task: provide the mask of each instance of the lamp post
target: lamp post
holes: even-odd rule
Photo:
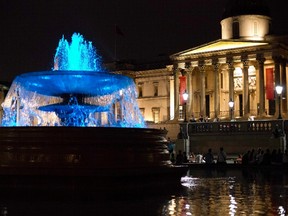
[[[283,90],[283,86],[278,85],[277,87],[276,85],[276,90],[278,97],[278,107],[279,109],[278,112],[279,110],[278,119],[282,119],[281,112],[281,95]]]
[[[183,96],[184,104],[184,122],[187,122],[186,112],[187,104],[188,96],[189,96],[186,90],[185,91],[182,96]]]
[[[233,114],[234,114],[233,112],[234,104],[234,100],[233,102],[232,97],[229,102],[228,103],[228,104],[230,108],[230,120],[232,121],[234,117]]]

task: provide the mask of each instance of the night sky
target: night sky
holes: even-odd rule
[[[0,81],[12,81],[16,75],[28,72],[50,70],[53,65],[53,59],[58,43],[62,36],[69,40],[74,32],[82,34],[86,40],[91,41],[104,62],[112,62],[115,58],[115,38],[117,46],[116,60],[133,60],[137,62],[154,61],[183,50],[191,48],[221,38],[221,32],[220,23],[223,11],[227,0],[118,0],[20,0],[0,0],[0,22],[1,26],[0,43]],[[273,30],[275,34],[283,34],[288,32],[288,14],[285,10],[285,1],[281,0],[268,1],[271,11]],[[114,33],[116,24],[123,35]]]

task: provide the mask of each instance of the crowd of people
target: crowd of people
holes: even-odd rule
[[[280,149],[276,150],[278,149],[269,150],[271,149],[265,149],[258,148],[257,150],[253,149],[249,150],[242,155],[238,156],[241,157],[241,163],[244,165],[254,164],[255,165],[280,165],[285,164],[283,165],[288,165],[288,153],[287,148],[284,152]]]
[[[197,163],[197,164],[201,163],[212,164],[214,163],[223,164],[227,163],[227,155],[222,146],[219,150],[218,154],[215,157],[214,155],[211,148],[208,149],[207,153],[204,154],[198,153],[196,155],[192,152],[188,155],[187,156],[187,152],[179,150],[175,158],[174,153],[171,154],[171,162],[178,165],[188,163]]]
[[[283,164],[288,166],[288,150],[283,151],[280,149],[275,149],[271,150],[269,149],[265,149],[258,148],[257,150],[251,149],[246,152],[242,155],[240,154],[236,157],[230,156],[233,160],[235,164],[250,165],[277,165],[277,164],[281,165]],[[168,146],[170,155],[170,159],[172,163],[177,165],[189,163],[194,163],[201,164],[199,163],[213,164],[217,163],[218,164],[227,164],[227,155],[223,147],[219,148],[218,152],[213,153],[211,148],[208,149],[206,153],[203,154],[199,153],[195,154],[192,152],[188,153],[179,149],[175,157],[174,150],[175,144],[171,144],[170,138]]]

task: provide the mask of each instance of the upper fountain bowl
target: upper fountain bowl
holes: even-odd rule
[[[109,73],[105,72],[85,71],[43,71],[41,72],[36,72],[26,73],[21,75],[17,77],[17,81],[26,89],[30,91],[37,92],[40,94],[50,96],[61,96],[67,94],[78,94],[90,96],[100,96],[114,93],[115,92],[128,87],[131,83],[131,78],[122,75]]]

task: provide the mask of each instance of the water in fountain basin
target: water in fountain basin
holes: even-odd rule
[[[81,34],[73,33],[71,44],[63,37],[59,42],[54,59],[54,67],[53,71],[32,72],[20,75],[15,78],[3,104],[4,116],[2,122],[2,126],[93,126],[116,127],[145,127],[145,124],[136,101],[137,95],[135,85],[132,79],[126,76],[105,72],[101,68],[101,62],[91,42],[86,42]],[[74,103],[70,103],[71,99],[76,99]]]

